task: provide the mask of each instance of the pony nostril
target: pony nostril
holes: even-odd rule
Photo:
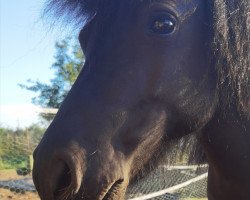
[[[77,154],[72,155],[66,152],[60,152],[56,154],[55,155],[53,161],[52,160],[50,167],[50,175],[47,180],[50,180],[48,187],[50,188],[50,193],[53,197],[53,199],[58,199],[62,200],[71,199],[77,194],[81,186],[82,179],[83,175],[83,164],[82,159],[78,158]]]
[[[69,167],[65,162],[61,161],[58,162],[60,163],[58,163],[55,175],[56,176],[54,180],[55,180],[53,191],[54,197],[56,198],[63,195],[68,192],[69,192],[70,188],[72,184],[72,176],[71,171]]]
[[[122,183],[124,182],[124,179],[120,179],[118,180],[113,184],[104,197],[103,200],[108,200],[113,199],[112,197],[117,193],[119,193],[119,191],[122,187]]]

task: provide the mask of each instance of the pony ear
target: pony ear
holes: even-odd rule
[[[56,18],[56,20],[61,19],[61,21],[68,21],[73,22],[77,24],[81,23],[82,25],[82,19],[84,22],[88,21],[89,16],[90,17],[97,11],[100,0],[48,0],[45,4],[44,13],[44,15],[49,16],[53,15],[52,16]]]

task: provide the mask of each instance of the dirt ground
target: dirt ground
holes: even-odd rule
[[[24,177],[22,176],[17,175],[16,171],[11,169],[9,170],[0,170],[0,180],[7,180],[16,179],[20,179]]]
[[[24,194],[13,192],[12,192],[8,189],[6,189],[0,188],[0,200],[39,200],[39,198],[37,194],[32,192],[25,192]]]
[[[0,200],[39,200],[37,193],[33,192],[15,191],[10,191],[10,190],[6,188],[0,188]],[[28,177],[30,177],[30,175],[28,176],[21,176],[17,175],[16,171],[14,170],[0,170],[0,179],[1,181],[10,180],[17,180],[22,179]]]

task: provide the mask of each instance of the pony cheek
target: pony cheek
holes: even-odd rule
[[[134,109],[131,110],[128,115],[128,119],[123,125],[117,132],[112,139],[112,144],[117,150],[121,151],[128,157],[133,157],[135,153],[141,149],[148,149],[148,147],[153,146],[159,142],[164,136],[166,132],[166,129],[168,121],[168,114],[163,106],[159,102],[151,103],[141,103],[140,108]]]

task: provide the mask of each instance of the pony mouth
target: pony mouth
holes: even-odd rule
[[[113,184],[107,191],[102,200],[107,200],[118,199],[116,198],[124,194],[126,190],[124,186],[123,185],[124,179],[120,179],[115,182]]]
[[[100,195],[100,199],[105,200],[110,200],[119,199],[123,199],[121,198],[124,194],[125,196],[126,188],[123,183],[124,181],[124,179],[120,179],[115,182],[108,188],[102,192],[102,195]],[[59,191],[54,197],[55,197],[55,200],[78,200],[79,198],[78,194],[72,195],[69,188],[68,189]],[[101,197],[102,196],[104,197]]]

